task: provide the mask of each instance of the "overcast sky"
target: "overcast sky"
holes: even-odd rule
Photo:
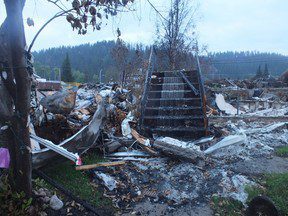
[[[208,44],[208,51],[244,51],[242,50],[275,52],[288,54],[288,0],[241,0],[237,1],[231,0],[197,0],[200,4],[198,13],[197,30],[200,44]],[[59,18],[48,25],[40,35],[34,46],[34,50],[42,49],[64,45],[74,45],[86,43],[93,43],[103,40],[112,40],[116,39],[116,29],[119,27],[122,33],[122,37],[126,42],[151,44],[155,38],[155,12],[145,0],[134,0],[139,3],[134,5],[136,12],[123,13],[110,20],[104,28],[100,31],[89,31],[87,35],[79,36],[77,32],[73,32],[70,26],[64,18]],[[35,27],[29,27],[25,24],[27,43],[29,44],[35,34],[44,22],[58,12],[57,8],[46,0],[26,0],[26,5],[24,11],[24,19],[30,17],[34,19]],[[170,1],[164,0],[150,0],[161,11],[165,9],[165,4]],[[6,15],[3,0],[0,0],[0,22],[3,22]]]

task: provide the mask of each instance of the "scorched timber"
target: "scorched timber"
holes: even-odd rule
[[[154,148],[160,151],[164,154],[172,158],[184,161],[192,162],[193,163],[197,163],[204,160],[204,156],[203,153],[188,148],[184,148],[173,145],[170,144],[165,142],[159,141],[156,140],[153,145]]]

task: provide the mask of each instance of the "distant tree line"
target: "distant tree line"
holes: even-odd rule
[[[208,69],[205,71],[206,75],[212,77],[216,78],[227,77],[236,79],[241,78],[254,77],[257,73],[259,77],[263,75],[266,76],[269,74],[273,76],[278,76],[288,69],[288,58],[287,56],[275,53],[270,53],[250,52],[227,52],[211,53],[207,58],[206,56],[203,63],[209,65]]]
[[[104,41],[93,44],[83,44],[85,45],[52,48],[34,53],[36,73],[42,77],[49,79],[59,79],[59,70],[62,70],[64,61],[68,56],[71,65],[73,80],[80,82],[99,82],[100,78],[100,74],[102,74],[101,80],[104,82],[111,81],[123,81],[123,76],[128,76],[128,72],[135,71],[143,66],[149,58],[150,47],[139,44],[135,45],[127,44],[120,40],[115,41]],[[254,77],[261,66],[261,74],[267,70],[271,76],[278,76],[288,69],[288,57],[280,54],[272,53],[248,52],[221,52],[219,53],[211,53],[206,56],[200,57],[202,69],[205,76],[211,78],[220,78],[227,77],[235,79],[241,78]],[[162,56],[158,46],[154,55],[156,58],[155,69],[160,70],[169,70],[169,59]],[[190,69],[195,63],[192,55],[190,52],[185,58],[181,60],[186,64],[182,64],[180,69]],[[123,71],[128,71],[124,75]]]
[[[146,47],[140,44],[135,45],[127,44],[119,44],[119,41],[104,41],[93,44],[85,44],[77,46],[64,46],[57,48],[51,48],[33,53],[35,60],[35,69],[37,74],[47,79],[54,79],[56,76],[51,75],[52,71],[63,68],[63,64],[67,64],[67,56],[68,56],[72,71],[73,80],[80,82],[99,82],[100,78],[100,74],[102,74],[101,80],[104,82],[113,81],[120,81],[123,74],[123,66],[128,71],[127,67],[132,65],[137,68],[137,67],[141,68],[143,61],[136,60],[140,55],[143,60],[148,59],[149,53],[149,47]],[[123,63],[123,65],[119,65]]]

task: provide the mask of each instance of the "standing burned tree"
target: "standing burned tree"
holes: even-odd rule
[[[195,26],[196,18],[197,6],[194,1],[186,0],[171,0],[170,8],[167,17],[165,17],[160,14],[160,21],[158,21],[156,30],[157,38],[156,42],[155,42],[157,49],[158,64],[162,65],[162,69],[168,69],[167,64],[171,70],[184,68],[182,67],[187,67],[187,61],[191,60],[191,53],[194,47],[196,41],[195,34]]]
[[[91,26],[93,30],[100,30],[103,17],[107,18],[115,15],[130,2],[134,0],[80,0],[67,1],[72,5],[71,9],[64,9],[61,0],[47,0],[56,5],[61,11],[54,16],[44,24],[37,33],[27,51],[26,44],[22,13],[26,0],[4,0],[7,16],[0,28],[0,75],[1,77],[0,88],[4,96],[0,101],[1,106],[0,115],[1,135],[0,140],[3,136],[8,137],[7,146],[11,155],[11,165],[10,180],[15,191],[24,191],[26,196],[30,197],[32,192],[31,175],[32,177],[31,151],[31,147],[29,131],[29,121],[31,86],[31,82],[33,75],[33,68],[31,58],[31,49],[38,35],[45,27],[49,23],[57,17],[66,16],[67,21],[71,24],[72,28],[77,30],[79,34],[86,34],[88,27]],[[33,21],[29,19],[29,26]]]
[[[117,68],[118,72],[120,72],[120,77],[121,85],[123,86],[125,83],[126,78],[127,74],[127,64],[129,51],[124,41],[120,38],[121,34],[120,30],[118,28],[117,31],[117,39],[115,47],[111,50],[111,52],[112,56],[115,61]]]

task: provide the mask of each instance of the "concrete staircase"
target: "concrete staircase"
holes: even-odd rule
[[[207,129],[208,125],[206,115],[206,108],[204,92],[204,88],[202,82],[200,73],[197,71],[168,71],[164,72],[153,72],[150,79],[146,83],[146,93],[147,95],[142,103],[143,109],[142,113],[141,128],[147,134],[156,134],[159,136],[166,136],[184,139],[199,138],[207,135]]]

